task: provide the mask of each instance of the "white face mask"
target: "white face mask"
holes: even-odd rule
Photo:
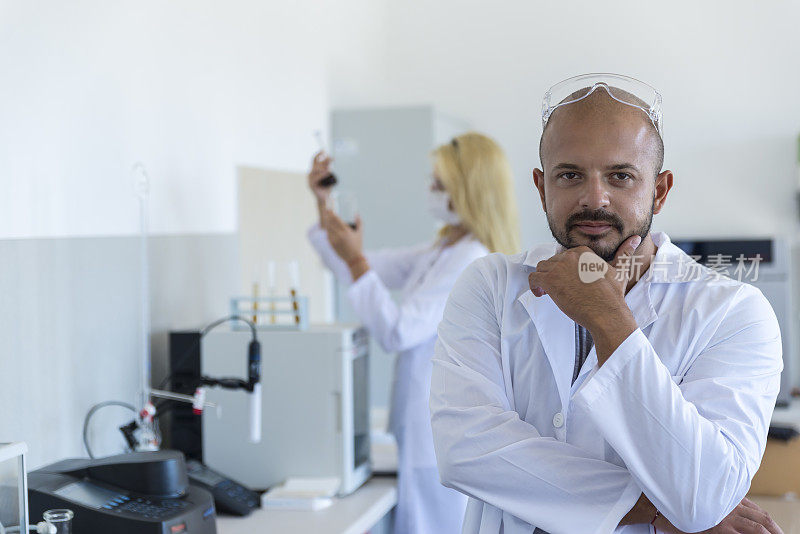
[[[452,225],[458,224],[460,221],[458,214],[449,209],[450,198],[446,191],[437,190],[433,191],[429,190],[428,195],[428,208],[431,215],[437,220],[445,224]]]

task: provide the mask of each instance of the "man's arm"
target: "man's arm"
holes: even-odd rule
[[[710,529],[706,530],[703,534],[784,534],[781,529],[768,513],[751,501],[745,498],[721,523]],[[687,534],[679,530],[664,517],[660,515],[656,516],[656,508],[643,493],[633,509],[620,521],[620,526],[639,524],[653,524],[657,532],[669,534]]]
[[[779,325],[768,302],[758,290],[749,285],[708,287],[671,312],[695,315],[692,345],[687,349],[697,354],[687,371],[681,370],[682,382],[679,388],[649,341],[636,324],[624,299],[625,278],[620,282],[611,269],[600,279],[588,284],[580,281],[578,264],[587,247],[575,247],[540,263],[528,279],[536,296],[548,295],[566,315],[587,328],[597,343],[598,365],[571,400],[583,408],[622,460],[640,487],[662,514],[681,530],[695,532],[715,526],[741,502],[759,465],[765,446],[767,430],[779,386],[782,363]],[[615,260],[634,251],[630,239],[620,246]]]
[[[493,288],[481,269],[498,270],[491,266],[498,259],[490,256],[472,264],[459,278],[450,296],[439,331],[434,359],[430,401],[434,440],[442,483],[490,504],[544,530],[552,532],[612,532],[641,495],[641,489],[625,469],[593,457],[577,447],[540,435],[533,426],[521,420],[516,411],[510,409],[505,390],[500,351],[500,333],[494,301],[497,290],[496,274]]]
[[[781,345],[777,322],[767,300],[751,286],[742,286],[723,315],[716,314],[720,323],[708,326],[716,330],[683,377],[680,386],[676,385],[647,338],[638,328],[621,344],[573,397],[573,401],[584,408],[655,506],[670,522],[683,531],[694,532],[710,528],[721,522],[742,500],[759,465],[765,445],[767,428],[779,386]]]

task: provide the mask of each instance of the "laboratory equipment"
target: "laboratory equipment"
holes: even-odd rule
[[[181,394],[190,394],[195,391],[201,375],[200,368],[201,332],[197,330],[169,332],[169,351],[170,389],[174,392]],[[201,418],[196,415],[190,405],[182,403],[177,403],[169,410],[161,420],[162,430],[165,434],[166,443],[170,448],[182,451],[188,459],[202,460],[202,453]]]
[[[257,330],[281,329],[304,330],[308,328],[309,320],[309,309],[308,298],[299,294],[297,290],[292,288],[286,297],[269,296],[253,297],[233,297],[230,302],[230,314],[253,315],[258,319],[254,321]],[[245,330],[243,326],[237,325],[233,329]]]
[[[192,484],[207,490],[213,495],[217,512],[240,516],[248,515],[254,509],[259,507],[260,495],[239,483],[215,471],[196,460],[188,459],[186,463],[188,476]]]
[[[300,296],[300,263],[295,259],[285,263],[289,283],[288,290],[289,298],[277,297],[276,278],[276,272],[277,262],[268,260],[265,265],[266,280],[261,279],[259,274],[255,275],[250,297],[234,297],[231,301],[231,315],[248,315],[257,328],[267,327],[286,328],[306,328],[308,323],[308,298]]]
[[[202,462],[255,489],[267,489],[291,477],[337,477],[340,481],[339,494],[349,494],[359,487],[371,474],[370,458],[368,385],[369,367],[368,335],[364,328],[356,325],[314,325],[305,331],[260,329],[260,337],[269,350],[264,356],[264,384],[262,424],[268,435],[259,444],[230,438],[244,431],[248,424],[244,399],[228,391],[214,390],[208,392],[209,400],[226,406],[220,417],[205,413],[202,419]],[[242,372],[242,362],[227,356],[242,350],[247,341],[247,333],[235,330],[217,330],[203,337],[200,355],[202,373],[221,374]]]
[[[153,451],[159,448],[161,437],[154,423],[154,409],[150,399],[150,388],[151,358],[149,337],[150,333],[150,302],[149,279],[149,227],[148,227],[150,179],[144,164],[137,161],[132,167],[133,183],[134,190],[139,206],[140,232],[139,238],[140,288],[140,310],[141,318],[139,326],[140,360],[138,416],[135,421],[135,429],[130,433],[136,436],[133,449],[139,451]]]
[[[333,186],[337,184],[338,180],[334,173],[330,172],[327,176],[324,177],[319,181],[319,185],[328,188]],[[318,130],[314,132],[314,136],[317,142],[318,146],[318,150],[320,154],[328,154],[323,141],[321,132]]]
[[[134,409],[136,416],[130,423],[120,428],[124,435],[132,451],[156,451],[160,448],[161,436],[156,420],[157,409],[152,399],[156,397],[192,403],[194,407],[201,409],[205,406],[214,406],[204,401],[204,391],[200,389],[193,396],[177,395],[171,392],[151,388],[150,383],[151,369],[150,334],[149,246],[148,209],[150,178],[143,163],[137,161],[132,167],[133,187],[139,206],[140,230],[140,307],[141,319],[140,323],[139,394],[138,404]],[[260,390],[258,371],[260,366],[257,361],[253,361],[254,353],[251,352],[251,358],[248,383],[222,380],[212,385],[234,388],[242,387],[257,396]],[[120,401],[105,401],[92,407],[86,417],[84,424],[84,443],[91,458],[92,452],[88,444],[87,432],[88,424],[92,414],[100,407],[111,404],[128,405]],[[257,434],[253,432],[250,439],[260,439],[260,428]],[[253,329],[254,338],[251,350],[258,345]],[[224,319],[219,322],[241,319],[237,317]]]
[[[271,260],[267,262],[267,277],[268,297],[274,299],[276,296],[276,265],[275,261]],[[269,306],[270,312],[270,324],[275,324],[277,320],[275,313],[276,306],[274,301],[272,301]]]
[[[206,407],[217,408],[218,404],[206,400],[206,387],[219,387],[231,390],[242,389],[249,393],[250,417],[249,438],[252,443],[261,440],[260,414],[261,404],[261,348],[254,324],[242,316],[232,315],[212,322],[199,332],[196,343],[199,347],[199,341],[205,334],[224,323],[240,321],[246,324],[252,336],[247,348],[246,374],[247,378],[199,376],[193,383],[192,393],[177,391],[168,391],[160,389],[168,384],[173,377],[173,371],[160,383],[159,388],[151,388],[148,395],[170,401],[175,401],[190,404],[193,412],[199,414]],[[91,417],[100,408],[110,405],[119,405],[135,411],[135,407],[119,401],[104,401],[92,407],[85,418],[83,431],[84,443],[90,457],[94,458],[88,439],[88,428]],[[137,434],[142,428],[138,418],[120,428],[131,450],[136,452],[139,441]],[[147,416],[152,420],[156,412],[155,406],[148,402],[145,409],[149,410]],[[182,360],[191,358],[191,346],[182,356],[176,367],[183,365]],[[159,427],[155,427],[156,432],[160,435]]]
[[[300,325],[300,320],[298,298],[298,293],[300,285],[299,270],[299,265],[297,261],[293,260],[288,264],[290,275],[291,286],[290,287],[290,295],[292,299],[292,308],[294,312],[295,325]]]
[[[230,390],[242,389],[250,393],[248,397],[249,409],[249,440],[254,443],[261,440],[261,418],[260,414],[261,404],[261,347],[254,323],[238,315],[232,315],[214,321],[201,330],[197,339],[197,344],[207,334],[221,325],[230,322],[241,322],[246,324],[251,337],[246,347],[247,358],[244,372],[247,376],[246,380],[238,378],[226,377],[221,378],[204,375],[198,376],[192,384],[195,392],[192,396],[172,391],[151,390],[151,394],[170,400],[174,400],[190,402],[194,413],[199,414],[203,412],[203,407],[209,405],[216,408],[217,404],[206,400],[206,386],[219,387]],[[192,346],[185,353],[180,356],[177,366],[179,367],[192,356]],[[161,382],[160,387],[166,385],[174,376],[175,372],[171,371],[165,379]]]
[[[214,497],[216,507],[219,512],[237,515],[247,515],[259,502],[258,495],[245,486],[202,464],[202,419],[189,405],[181,403],[173,406],[162,420],[162,429],[171,448],[182,451],[187,459],[188,476],[192,483],[208,490]],[[195,391],[201,379],[200,367],[201,331],[182,331],[169,333],[169,358],[171,382],[171,389],[177,393],[188,394]]]
[[[69,509],[52,509],[44,511],[42,516],[45,522],[55,527],[55,534],[72,534],[72,521],[75,513]]]
[[[88,430],[91,418],[101,408],[114,405],[125,407],[134,412],[134,420],[120,428],[132,451],[157,451],[161,441],[161,436],[155,423],[155,407],[151,400],[152,391],[150,386],[151,359],[149,337],[150,329],[148,217],[149,177],[143,162],[136,162],[131,169],[133,189],[139,206],[140,234],[139,238],[140,248],[139,260],[140,268],[140,308],[141,320],[139,326],[139,384],[138,401],[136,406],[126,402],[117,400],[103,401],[92,406],[84,419],[83,438],[88,455],[93,458],[93,453],[89,443]]]
[[[762,239],[675,239],[673,243],[702,264],[713,267],[719,273],[752,285],[758,288],[771,304],[778,320],[782,339],[784,368],[781,375],[781,386],[776,405],[785,406],[789,404],[792,385],[792,374],[797,348],[796,344],[797,314],[794,302],[792,247],[790,240],[780,238],[766,238]],[[745,268],[749,273],[736,270]]]
[[[26,526],[23,530],[27,532],[28,517],[25,456],[27,452],[27,444],[20,442],[0,443],[0,532],[20,532],[20,525]]]
[[[28,493],[31,513],[34,517],[54,508],[67,508],[75,512],[72,522],[75,532],[113,532],[117,534],[216,534],[216,516],[212,495],[205,490],[189,484],[183,455],[178,450],[130,453],[101,459],[67,459],[29,473]]]
[[[252,286],[252,290],[253,304],[252,302],[253,310],[253,314],[251,319],[253,323],[258,323],[258,301],[260,294],[260,288],[258,282],[254,282]]]

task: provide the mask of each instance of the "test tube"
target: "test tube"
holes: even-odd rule
[[[275,301],[276,291],[275,277],[276,271],[275,272],[276,266],[275,261],[271,260],[267,262],[267,285],[268,295],[271,300],[269,305],[270,309],[270,324],[276,324],[276,305]]]
[[[253,323],[258,323],[258,308],[259,288],[259,284],[256,280],[252,285],[252,295],[253,299],[252,308],[253,312],[252,319]]]
[[[290,293],[292,300],[292,307],[295,314],[295,323],[299,325],[300,324],[299,305],[297,300],[299,285],[299,266],[297,260],[291,260],[288,265],[290,278]]]
[[[326,176],[320,180],[319,184],[326,188],[331,187],[337,184],[338,180],[333,172],[331,172]],[[327,154],[322,137],[321,130],[315,130],[314,135],[318,145],[319,152]]]

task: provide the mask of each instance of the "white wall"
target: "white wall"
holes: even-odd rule
[[[795,139],[800,129],[800,61],[799,2],[706,1],[648,2],[633,1],[569,2],[514,0],[490,3],[478,0],[413,0],[385,4],[375,47],[386,52],[379,62],[366,55],[357,76],[332,77],[330,101],[334,107],[431,103],[497,138],[508,152],[515,172],[523,226],[523,245],[551,238],[530,178],[531,169],[538,165],[541,96],[551,84],[573,75],[589,72],[617,72],[637,77],[657,87],[664,96],[666,166],[675,171],[675,186],[663,214],[657,217],[653,226],[679,236],[764,235],[794,230]]]
[[[314,129],[327,128],[328,116],[326,57],[333,50],[362,45],[362,28],[372,10],[367,1],[319,2],[304,0],[290,2],[155,0],[128,2],[99,0],[79,2],[0,0],[0,192],[0,238],[129,234],[138,231],[136,204],[132,191],[130,169],[133,162],[144,161],[151,178],[152,230],[156,233],[234,232],[236,224],[236,164],[304,171],[315,146],[311,134]],[[342,52],[338,63],[343,69],[354,60],[354,54]]]
[[[371,29],[362,30],[372,9],[366,0],[267,2],[238,0],[222,2],[177,0],[127,2],[103,0],[69,2],[0,0],[0,259],[0,405],[0,441],[26,440],[31,448],[30,467],[84,453],[80,435],[83,417],[91,404],[111,398],[134,402],[137,385],[139,264],[137,243],[138,215],[130,171],[133,162],[144,161],[151,177],[151,230],[160,236],[151,241],[152,316],[155,375],[163,376],[167,329],[199,326],[227,312],[227,299],[238,287],[238,244],[236,240],[236,166],[241,165],[305,171],[315,146],[311,131],[328,126],[327,56],[337,51],[343,70],[355,60],[347,47],[361,47]],[[120,434],[114,429],[131,415],[119,408],[101,411],[89,432],[98,453],[108,454],[120,448]],[[346,38],[340,41],[330,39],[336,31]]]

